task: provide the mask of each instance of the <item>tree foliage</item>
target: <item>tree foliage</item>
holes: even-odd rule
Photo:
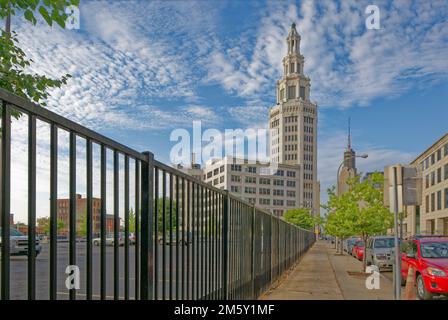
[[[33,61],[27,58],[25,52],[18,45],[19,43],[16,32],[9,33],[5,30],[1,32],[0,43],[0,87],[9,91],[14,94],[45,106],[49,94],[48,91],[53,88],[58,88],[65,84],[70,76],[69,74],[64,75],[59,79],[53,79],[45,76],[27,72]],[[79,5],[79,0],[0,0],[0,19],[4,19],[9,15],[13,16],[20,12],[29,21],[35,25],[37,22],[36,14],[42,16],[48,25],[52,26],[55,21],[60,27],[65,28],[65,22],[68,16],[65,12],[65,8],[70,5]],[[19,113],[12,114],[17,118]]]
[[[286,211],[283,216],[284,220],[285,220],[301,228],[308,230],[312,230],[317,223],[316,219],[313,216],[310,210],[306,208],[299,208],[295,209],[291,209]]]
[[[48,217],[40,217],[42,218],[37,218],[37,226],[42,229],[45,234],[48,235],[50,234],[50,218]],[[57,229],[58,231],[64,228],[65,227],[65,223],[61,220],[58,220],[57,223]]]
[[[345,239],[351,236],[359,236],[365,241],[372,236],[385,234],[389,228],[393,226],[393,216],[383,204],[383,188],[384,178],[382,173],[374,173],[361,182],[359,176],[348,181],[349,190],[341,195],[336,195],[333,188],[328,190],[329,199],[326,208],[328,212],[327,219],[325,226],[326,232],[341,239]],[[363,270],[365,270],[365,259],[363,265]]]

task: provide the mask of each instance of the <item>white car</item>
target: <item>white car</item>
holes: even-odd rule
[[[112,233],[108,234],[106,234],[106,246],[114,246],[114,234]],[[119,246],[124,246],[125,242],[125,239],[123,234],[121,233],[119,233],[118,238],[118,242]],[[97,237],[99,238],[94,238],[92,241],[95,246],[100,246],[101,244],[101,237]]]
[[[23,234],[16,229],[10,227],[10,255],[13,256],[28,255],[28,236]],[[36,241],[35,256],[38,256],[42,249],[40,242],[38,237],[36,237]],[[1,234],[3,230],[0,227],[0,248],[2,244]]]

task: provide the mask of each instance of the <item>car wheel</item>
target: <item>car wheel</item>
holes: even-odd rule
[[[417,287],[417,295],[420,300],[430,300],[433,298],[433,294],[426,289],[422,275],[418,275],[416,283]]]

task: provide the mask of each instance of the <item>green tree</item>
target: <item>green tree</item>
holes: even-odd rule
[[[329,198],[327,205],[323,207],[327,210],[327,216],[325,226],[326,233],[332,236],[339,238],[341,241],[341,245],[343,240],[355,234],[353,228],[353,221],[356,219],[354,211],[354,207],[356,206],[356,203],[352,203],[349,192],[347,192],[339,196],[337,196],[335,192],[335,188],[334,187],[327,190]],[[342,246],[336,248],[343,254]]]
[[[356,218],[353,222],[353,231],[362,238],[365,244],[368,238],[372,236],[385,234],[389,228],[393,227],[393,217],[388,208],[384,207],[383,202],[383,192],[384,176],[380,173],[374,173],[361,183],[358,176],[352,183],[350,192],[353,204],[354,203],[358,204],[354,210]],[[363,272],[366,267],[366,258],[364,254],[363,265]]]
[[[158,232],[161,233],[163,232],[163,199],[158,199],[158,219],[158,223],[157,228],[158,226]],[[166,197],[165,202],[165,230],[168,231],[170,230],[170,199]],[[176,208],[177,206],[175,201],[172,201],[171,223],[173,232],[175,229],[176,231]]]
[[[48,25],[52,26],[55,21],[60,27],[65,28],[65,22],[68,16],[65,12],[65,8],[70,5],[79,6],[79,0],[0,0],[0,19],[6,19],[6,24],[5,29],[1,32],[0,43],[0,87],[5,89],[17,95],[45,106],[49,93],[49,89],[60,87],[67,82],[70,75],[66,74],[59,79],[52,79],[45,76],[26,72],[33,61],[27,58],[23,50],[18,47],[17,33],[10,31],[11,16],[21,12],[28,21],[35,25],[37,22],[36,14],[42,16]],[[12,115],[17,118],[20,114],[16,112]]]
[[[284,220],[285,220],[301,228],[308,230],[313,230],[316,224],[317,226],[316,220],[313,216],[310,210],[306,208],[298,208],[296,209],[291,209],[286,211],[283,216]]]
[[[45,234],[48,235],[50,234],[50,218],[48,217],[40,217],[42,218],[37,218],[37,226],[42,229]],[[57,232],[65,227],[65,223],[61,220],[58,220],[57,223]]]

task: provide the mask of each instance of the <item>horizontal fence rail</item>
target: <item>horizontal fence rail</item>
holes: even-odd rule
[[[233,299],[257,299],[287,270],[295,264],[315,241],[314,233],[299,228],[222,190],[213,187],[154,159],[151,152],[140,153],[56,114],[0,89],[1,113],[1,250],[1,299],[88,299],[144,299],[167,300],[177,299],[200,300]],[[23,257],[13,257],[17,251],[16,229],[5,227],[10,225],[12,181],[15,177],[11,169],[12,135],[12,120],[18,115],[27,122],[27,220],[25,252],[26,263],[23,269]],[[45,239],[38,237],[37,221],[46,215],[37,210],[37,163],[39,127],[46,124],[49,134],[43,148],[48,151],[49,163],[48,226]],[[67,201],[61,199],[60,182],[65,178],[68,183]],[[61,142],[64,135],[68,136],[68,150],[65,159]],[[26,278],[26,286],[17,286],[14,277]],[[68,173],[61,173],[61,168],[68,162]],[[27,271],[18,274],[18,269]]]

